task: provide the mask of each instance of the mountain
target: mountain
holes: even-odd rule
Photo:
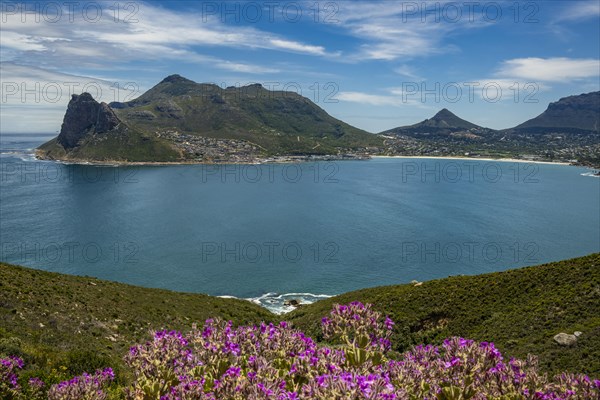
[[[447,109],[445,107],[431,118],[413,125],[394,128],[383,132],[380,134],[388,135],[392,134],[417,137],[434,135],[451,136],[461,135],[474,138],[478,135],[491,130],[482,127],[460,118]]]
[[[171,75],[136,99],[126,102],[98,103],[87,93],[73,97],[68,107],[60,134],[56,139],[41,146],[37,155],[43,158],[66,159],[149,161],[211,161],[220,160],[249,161],[260,156],[283,155],[332,154],[363,152],[369,147],[381,146],[381,138],[336,119],[308,99],[294,92],[268,90],[259,84],[224,89],[214,84],[199,84],[178,75]]]
[[[117,115],[113,109],[105,103],[98,103],[88,92],[80,95],[73,95],[68,105],[58,137],[46,142],[37,149],[36,153],[39,158],[58,160],[89,161],[176,161],[179,156],[178,152],[165,140],[150,134],[133,129]]]
[[[562,98],[556,102],[550,103],[547,109],[540,115],[508,130],[517,132],[536,133],[600,133],[600,91]]]

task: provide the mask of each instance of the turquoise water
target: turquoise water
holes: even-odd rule
[[[311,301],[309,294],[332,295],[359,288],[433,279],[460,274],[477,274],[574,257],[600,251],[600,179],[583,175],[590,170],[569,166],[480,161],[419,159],[397,159],[252,166],[143,166],[129,167],[70,165],[34,160],[30,151],[47,137],[3,135],[0,143],[1,157],[0,226],[1,260],[56,272],[92,276],[144,286],[247,298],[261,298],[261,302],[278,308],[285,299],[277,294],[301,293]]]

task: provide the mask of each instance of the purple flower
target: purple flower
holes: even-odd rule
[[[443,363],[446,369],[454,367],[458,365],[460,365],[460,359],[456,357],[453,357],[451,361]]]

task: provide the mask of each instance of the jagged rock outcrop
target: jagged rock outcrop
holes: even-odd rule
[[[56,140],[66,149],[74,148],[84,136],[90,133],[94,133],[99,134],[108,132],[118,126],[121,122],[112,109],[105,103],[99,103],[88,93],[83,93],[80,95],[73,94],[70,101],[61,127],[61,131]]]

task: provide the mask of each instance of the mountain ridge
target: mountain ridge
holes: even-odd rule
[[[511,131],[538,133],[544,132],[577,133],[595,132],[600,133],[600,91],[597,91],[564,97],[555,102],[551,102],[548,106],[546,110],[539,115],[512,128],[505,130],[510,132]]]
[[[497,158],[527,158],[533,160],[572,162],[590,166],[600,165],[600,146],[596,136],[600,122],[600,91],[562,98],[550,104],[545,112],[513,128],[498,130],[483,127],[459,117],[446,108],[441,109],[432,117],[412,125],[398,127],[374,134],[352,126],[332,116],[309,99],[293,91],[268,90],[258,83],[240,87],[232,86],[224,88],[210,83],[198,83],[176,74],[166,77],[135,99],[125,102],[99,103],[88,94],[74,95],[67,108],[59,136],[39,147],[36,152],[37,158],[81,162],[251,163],[267,161],[294,161],[324,157],[331,159],[363,158],[374,155],[447,156],[485,156]]]
[[[272,156],[351,156],[382,145],[381,138],[335,118],[309,99],[294,92],[269,90],[258,84],[236,87],[222,88],[214,84],[198,83],[178,75],[169,75],[137,98],[126,102],[98,103],[88,93],[73,97],[67,109],[59,137],[39,147],[37,153],[39,158],[96,161],[205,162],[251,162]],[[90,119],[93,114],[112,123],[97,124]]]

